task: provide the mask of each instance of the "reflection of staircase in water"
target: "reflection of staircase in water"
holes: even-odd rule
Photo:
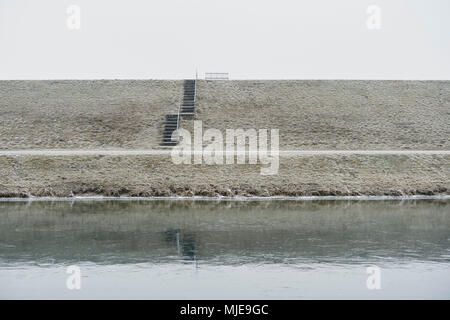
[[[180,229],[167,229],[164,233],[166,242],[172,245],[176,245],[177,249],[178,255],[182,256],[184,260],[197,261],[197,242],[194,234],[182,234]]]
[[[178,130],[180,123],[180,117],[187,118],[194,118],[195,114],[196,90],[196,80],[184,80],[183,91],[183,99],[177,114],[172,114],[166,115],[166,119],[164,124],[163,135],[161,146],[166,146],[168,147],[177,145],[178,141],[177,139],[172,139],[172,135],[176,129]]]

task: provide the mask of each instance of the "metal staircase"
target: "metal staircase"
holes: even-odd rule
[[[178,143],[177,139],[172,140],[172,136],[173,132],[177,130],[179,127],[179,116],[180,115],[177,114],[173,115],[166,115],[166,118],[164,126],[163,135],[163,139],[161,145],[164,146],[174,146]]]
[[[195,113],[196,91],[196,80],[185,80],[184,83],[184,92],[182,105],[181,110],[181,114],[184,118],[189,117],[194,117]]]
[[[174,131],[178,130],[180,122],[180,116],[184,118],[194,118],[195,114],[196,90],[196,80],[184,80],[184,86],[183,99],[181,105],[179,105],[177,114],[172,114],[166,115],[163,132],[163,137],[162,141],[161,146],[169,147],[177,145],[178,141],[178,137],[174,137],[172,141],[172,135]]]

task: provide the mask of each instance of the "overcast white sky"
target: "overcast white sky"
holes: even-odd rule
[[[200,77],[206,72],[229,72],[232,79],[450,79],[450,0],[307,0],[69,0],[0,0],[0,79],[59,79],[146,78],[177,79],[194,77],[197,67]],[[369,5],[377,5],[381,10],[381,30],[369,30],[365,24],[369,15],[365,12]],[[81,10],[80,30],[71,30],[67,27],[68,5],[77,5]]]

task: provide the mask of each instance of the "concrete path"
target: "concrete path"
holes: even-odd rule
[[[170,155],[172,150],[170,149],[139,150],[129,149],[118,149],[114,150],[104,149],[62,149],[58,150],[54,149],[29,149],[25,150],[0,150],[0,156],[95,156],[99,155],[110,156],[125,156],[142,155],[149,156]],[[323,155],[450,155],[450,150],[279,150],[279,156],[284,157],[306,156]],[[244,154],[254,154],[254,152],[243,151],[241,152],[234,152],[235,155]],[[221,155],[226,155],[230,153],[224,151]],[[191,154],[198,154],[202,152],[195,151]]]

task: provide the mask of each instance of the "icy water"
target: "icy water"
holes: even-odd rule
[[[401,298],[450,299],[450,200],[417,200],[413,201],[260,201],[256,202],[166,201],[0,202],[0,299],[25,298],[78,299],[105,298],[168,299],[304,299],[319,298],[394,299]],[[67,281],[73,274],[67,274],[67,268],[73,265],[80,268],[80,289],[68,289]]]

